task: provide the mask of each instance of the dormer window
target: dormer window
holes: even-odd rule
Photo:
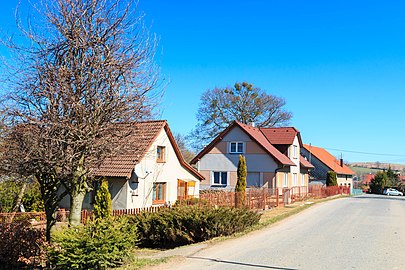
[[[229,151],[231,153],[240,154],[244,153],[244,143],[242,142],[230,142],[229,147],[230,148]]]
[[[165,161],[165,146],[157,146],[157,157],[156,161],[160,163],[166,162]]]

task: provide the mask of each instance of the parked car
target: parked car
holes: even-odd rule
[[[395,189],[391,188],[386,188],[388,189],[384,189],[383,194],[390,196],[403,196],[403,193]]]

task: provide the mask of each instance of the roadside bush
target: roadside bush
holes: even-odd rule
[[[137,237],[135,226],[128,226],[128,221],[126,217],[113,218],[102,220],[91,221],[83,227],[76,227],[56,232],[53,235],[53,242],[54,246],[49,253],[49,262],[57,269],[106,269],[110,267],[115,267],[121,265],[127,257],[129,251],[133,248],[136,243]]]
[[[23,221],[19,222],[15,222],[10,224],[0,223],[0,269],[14,269],[37,268],[45,266],[46,262],[46,253],[47,243],[45,240],[45,230],[33,228],[31,224],[27,221]]]
[[[183,245],[204,241],[219,236],[225,236],[240,232],[253,225],[258,223],[261,215],[256,212],[245,209],[226,208],[224,207],[217,208],[189,206],[182,206],[168,209],[155,213],[149,213],[145,212],[130,218],[137,228],[139,235],[139,245],[145,247],[171,248]]]

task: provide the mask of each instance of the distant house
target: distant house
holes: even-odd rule
[[[108,178],[109,188],[111,194],[113,209],[127,209],[148,207],[154,205],[172,204],[179,198],[198,197],[200,182],[204,177],[188,164],[184,160],[166,121],[147,121],[132,124],[134,131],[125,142],[130,150],[124,155],[118,154],[111,158],[106,159],[96,172],[96,176]],[[92,197],[94,197],[94,192],[86,195],[83,207],[85,209],[92,209]],[[61,207],[69,207],[68,200],[63,200]]]
[[[247,165],[247,187],[285,188],[298,187],[307,187],[308,183],[308,172],[313,166],[300,156],[300,149],[302,145],[301,137],[299,131],[292,127],[284,128],[259,128],[234,121],[223,131],[190,162],[197,165],[198,172],[206,178],[201,183],[201,189],[234,189],[237,181],[237,167],[239,159],[239,154],[245,156]]]
[[[373,179],[374,179],[375,174],[369,173],[370,174],[366,174],[362,175],[362,182],[361,180],[362,185],[369,185],[372,180]]]
[[[351,169],[344,164],[342,159],[338,160],[336,158],[323,148],[318,147],[310,145],[304,144],[301,150],[301,154],[315,167],[311,172],[311,180],[319,182],[326,183],[326,177],[328,171],[332,171],[336,172],[338,185],[343,186],[353,186],[353,177],[355,174]]]

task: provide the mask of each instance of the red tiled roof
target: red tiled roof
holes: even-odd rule
[[[311,155],[315,156],[317,158],[333,171],[339,174],[355,175],[353,174],[355,174],[350,168],[343,164],[343,168],[341,165],[340,167],[340,161],[339,161],[332,155],[329,152],[322,148],[304,144],[303,147],[311,153]]]
[[[302,156],[300,156],[300,163],[302,167],[309,168],[314,168],[314,166]]]
[[[190,162],[192,164],[196,163],[200,158],[206,154],[233,128],[237,126],[241,128],[244,131],[257,143],[278,162],[284,165],[292,166],[296,166],[288,157],[283,154],[272,145],[259,129],[239,122],[238,121],[234,121],[222,132]]]
[[[128,124],[133,130],[129,136],[125,138],[125,143],[128,145],[124,155],[117,153],[113,154],[111,158],[106,158],[97,170],[96,169],[95,175],[109,177],[123,177],[130,178],[137,163],[141,161],[157,137],[164,128],[174,149],[177,157],[184,168],[201,180],[205,178],[200,174],[186,162],[184,160],[166,121],[164,120],[157,120],[155,121],[151,121],[139,122]]]
[[[299,131],[293,127],[280,127],[278,128],[260,128],[260,129],[267,139],[269,140],[271,144],[276,145],[281,144],[292,145],[297,134],[299,134]]]
[[[264,149],[281,163],[281,164],[295,166],[295,162],[294,164],[288,157],[283,154],[270,143],[266,138],[259,128],[256,128],[249,125],[243,124],[239,122],[235,121],[238,126],[242,128],[245,132],[249,134],[251,138],[252,138],[261,145]]]
[[[374,177],[375,175],[370,173],[369,174],[363,175],[362,184],[368,185]]]

